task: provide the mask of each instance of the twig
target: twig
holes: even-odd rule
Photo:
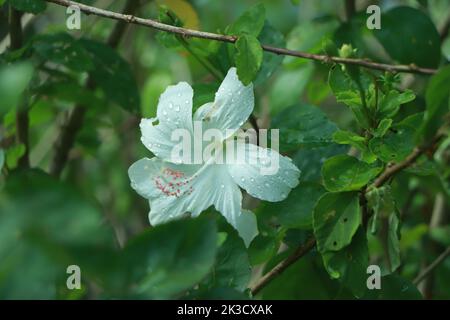
[[[423,280],[441,263],[450,255],[450,245],[446,250],[437,257],[428,267],[424,269],[422,273],[417,276],[413,281],[413,285],[417,285]]]
[[[143,19],[130,14],[122,14],[67,0],[45,0],[65,7],[73,5],[78,6],[80,10],[88,14],[93,14],[108,18],[127,22],[127,23],[140,25],[156,29],[162,31],[178,34],[186,38],[192,37],[218,41],[233,43],[237,40],[237,37],[232,35],[225,35],[195,30],[169,25],[150,19]],[[286,49],[262,44],[263,50],[277,54],[286,55],[328,63],[331,62],[355,65],[367,68],[391,72],[398,72],[422,74],[432,74],[436,73],[436,69],[423,68],[412,65],[395,65],[373,62],[365,59],[361,59],[334,57]]]
[[[22,100],[19,104],[17,109],[16,116],[16,129],[17,141],[25,146],[25,151],[23,155],[18,159],[18,166],[22,168],[29,168],[29,121],[28,108],[26,104],[26,101]],[[10,48],[13,50],[17,50],[21,48],[23,43],[23,34],[21,22],[22,13],[10,6],[10,19],[9,23],[10,39]]]
[[[252,295],[256,295],[263,288],[274,278],[283,272],[287,268],[310,251],[310,250],[314,248],[316,241],[314,238],[310,238],[304,245],[299,247],[294,253],[278,264],[271,270],[258,280],[258,281],[251,289]]]
[[[61,132],[56,142],[54,153],[50,166],[50,173],[55,176],[59,177],[67,162],[70,151],[74,145],[77,134],[80,130],[83,124],[86,111],[85,105],[76,105],[66,121],[61,128]],[[126,21],[120,21],[115,26],[108,39],[107,43],[110,47],[115,48],[118,46],[125,32],[127,25]],[[123,12],[127,14],[134,13],[140,2],[136,0],[128,0],[124,8]],[[87,89],[91,90],[95,88],[95,82],[89,77],[86,84]]]
[[[345,8],[346,20],[349,21],[350,21],[352,16],[353,16],[356,11],[356,9],[355,0],[345,0]]]

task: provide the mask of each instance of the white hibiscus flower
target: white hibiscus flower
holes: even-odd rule
[[[189,212],[193,218],[213,205],[238,232],[248,246],[258,232],[255,214],[250,211],[242,209],[242,195],[240,187],[254,197],[271,202],[284,200],[292,188],[298,184],[300,172],[290,159],[280,155],[275,151],[244,142],[237,143],[236,150],[247,153],[247,159],[257,159],[257,161],[249,161],[242,163],[216,163],[210,159],[199,164],[176,163],[171,160],[173,151],[178,143],[171,139],[174,131],[181,128],[186,130],[194,135],[194,121],[201,121],[203,127],[218,129],[222,134],[224,143],[229,139],[234,139],[233,135],[247,120],[254,108],[254,97],[252,84],[245,86],[238,79],[235,68],[231,68],[227,74],[215,96],[215,100],[200,107],[192,118],[193,90],[188,83],[183,82],[168,87],[160,97],[157,109],[157,117],[153,119],[142,119],[140,126],[142,134],[142,142],[157,157],[140,159],[129,168],[130,184],[139,194],[149,200],[151,210],[149,214],[150,224],[156,225],[178,218]],[[261,164],[274,161],[275,157],[280,169],[274,175],[261,175]]]

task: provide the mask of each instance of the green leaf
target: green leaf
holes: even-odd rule
[[[0,173],[3,168],[5,160],[5,154],[4,150],[0,148]]]
[[[332,91],[336,98],[337,102],[343,103],[351,109],[359,124],[364,128],[370,128],[370,120],[366,110],[364,110],[364,104],[361,96],[362,92],[367,98],[368,87],[369,89],[370,80],[362,71],[357,74],[358,81],[357,81],[341,68],[340,64],[330,69],[328,82]]]
[[[439,34],[430,18],[420,10],[410,7],[396,7],[382,14],[381,19],[381,29],[374,31],[374,35],[380,42],[391,57],[401,63],[406,64],[414,64],[418,66],[434,68],[438,66],[440,59],[440,39]]]
[[[106,270],[114,264],[114,260],[108,259],[106,253],[113,249],[114,241],[112,230],[104,225],[104,218],[93,206],[83,199],[75,189],[38,170],[31,170],[11,173],[0,195],[0,258],[2,262],[0,268],[0,297],[11,299],[55,299],[59,288],[66,288],[67,273],[66,268],[70,265],[79,265],[82,271],[82,282],[91,281],[99,286]]]
[[[347,131],[337,130],[333,135],[333,139],[336,143],[341,144],[348,144],[361,151],[362,153],[362,160],[368,163],[372,163],[376,160],[376,156],[371,152],[367,145],[366,138],[358,135],[354,133]]]
[[[387,132],[391,126],[393,121],[391,120],[393,119],[387,119],[387,118],[381,120],[378,126],[374,131],[373,134],[374,136],[379,138],[384,136]]]
[[[412,151],[415,146],[415,142],[414,137],[415,132],[408,127],[404,126],[396,126],[396,132],[390,132],[382,137],[378,138],[376,137],[371,139],[369,143],[369,147],[372,152],[380,159],[385,162],[398,162],[404,160]]]
[[[337,128],[336,125],[327,118],[326,114],[317,107],[311,105],[304,104],[297,106],[292,106],[282,111],[273,118],[271,127],[279,129],[280,150],[285,151],[295,149],[302,147],[315,147],[331,145],[333,143],[332,139],[332,135]]]
[[[217,233],[215,222],[208,218],[202,218],[180,220],[157,226],[146,231],[130,241],[125,248],[123,259],[126,263],[126,269],[120,272],[127,271],[133,295],[142,298],[165,299],[190,288],[202,280],[209,272],[213,266],[216,253]]]
[[[375,177],[379,174],[382,168],[372,166],[351,156],[345,155],[338,155],[326,160],[322,168],[323,181],[327,190],[333,192],[358,190],[370,182]]]
[[[314,64],[309,63],[293,70],[283,70],[283,72],[279,73],[275,79],[273,84],[270,89],[270,114],[275,115],[293,105],[297,104],[302,94],[309,83],[313,83],[310,81],[315,69]]]
[[[449,112],[450,108],[450,66],[446,66],[433,76],[430,81],[426,91],[426,110],[424,115],[423,124],[420,130],[425,134],[425,139],[429,138],[434,135],[434,134],[443,122],[444,115]]]
[[[237,52],[235,55],[235,61],[237,69],[237,73],[239,77],[240,81],[242,81],[245,86],[252,82],[255,78],[261,66],[263,58],[263,51],[259,42],[257,38],[253,36],[244,34],[236,41],[235,45]]]
[[[361,223],[361,213],[359,203],[358,194],[353,192],[346,192],[344,193],[327,193],[322,196],[317,203],[313,215],[313,220],[314,234],[316,238],[318,250],[322,253],[329,251],[338,251],[350,244],[353,237]]]
[[[396,300],[419,300],[423,298],[422,296],[415,286],[409,281],[395,274],[392,274],[381,277],[381,290],[367,290],[366,294],[364,298],[367,299]]]
[[[386,95],[382,95],[379,105],[377,115],[379,119],[387,118],[391,118],[396,115],[401,105],[409,102],[415,100],[415,94],[411,90],[407,90],[401,93],[395,90],[390,90]]]
[[[280,202],[267,202],[260,213],[260,214],[267,215],[272,214],[276,220],[283,226],[287,228],[297,228],[308,229],[312,228],[312,213],[316,203],[319,198],[325,191],[320,184],[313,182],[308,182],[302,181],[298,186],[289,193],[288,198]]]
[[[98,87],[104,91],[106,98],[116,103],[124,109],[133,112],[139,112],[140,108],[140,96],[134,76],[128,63],[110,47],[102,43],[86,39],[80,40],[80,42],[89,53],[95,67],[90,73]]]
[[[46,5],[45,1],[41,0],[9,0],[9,3],[16,9],[22,11],[31,13],[36,14],[40,13],[46,9]]]
[[[329,145],[321,147],[305,148],[298,150],[292,159],[296,166],[300,169],[302,173],[301,180],[304,181],[321,182],[321,168],[324,161],[328,158],[338,154],[342,154],[347,153],[348,147],[343,145],[339,145],[334,143]]]
[[[226,241],[222,244],[218,250],[216,260],[210,278],[207,282],[207,285],[211,287],[225,287],[232,288],[239,291],[243,291],[246,289],[251,276],[251,268],[246,248],[241,238],[233,234],[228,234]]]
[[[40,35],[34,38],[32,42],[32,48],[35,54],[39,57],[42,62],[50,62],[64,66],[67,68],[76,72],[84,72],[92,70],[96,67],[89,53],[77,39],[66,33],[55,33],[57,34]]]
[[[268,79],[279,66],[283,60],[284,57],[280,55],[275,55],[269,52],[263,51],[263,58],[260,70],[259,71],[254,82],[256,86],[257,85],[261,84]],[[282,33],[276,29],[266,20],[263,28],[258,38],[259,42],[266,45],[271,45],[277,47],[285,47],[285,41],[284,37]]]
[[[34,69],[31,63],[25,62],[16,63],[0,67],[0,96],[2,101],[0,105],[0,116],[12,109],[16,107],[19,103],[21,99],[23,94],[28,86],[32,78]]]
[[[23,156],[25,154],[26,148],[24,144],[17,144],[7,149],[6,156],[6,163],[8,167],[8,168],[12,169],[17,167],[17,165],[19,158]]]
[[[388,236],[387,234],[388,252],[390,265],[390,269],[391,273],[395,271],[399,267],[401,263],[400,256],[400,221],[395,210],[389,215],[388,226]]]
[[[273,279],[261,292],[262,298],[267,300],[278,299],[288,300],[297,299],[333,299],[336,295],[339,289],[337,283],[331,280],[324,269],[318,255],[316,254],[308,254],[297,261],[288,268],[282,273]],[[290,252],[285,252],[274,259],[273,265],[287,256]]]
[[[231,24],[227,30],[227,34],[240,36],[246,34],[254,37],[258,36],[263,28],[265,20],[265,9],[263,4],[258,4],[253,6],[246,11],[232,24]]]
[[[361,298],[364,294],[367,288],[366,286],[367,272],[366,272],[369,261],[369,255],[366,236],[362,227],[356,233],[350,245],[337,252],[328,251],[322,254],[325,267],[332,278],[339,279],[340,282],[353,293],[356,298]]]

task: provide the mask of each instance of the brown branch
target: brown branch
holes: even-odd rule
[[[77,134],[80,130],[83,124],[86,111],[86,107],[78,104],[74,108],[68,117],[67,121],[62,125],[60,134],[56,142],[54,153],[50,166],[50,173],[55,176],[59,177],[66,164],[70,151],[74,145]],[[126,30],[127,25],[128,25],[126,21],[119,21],[115,26],[107,41],[108,45],[113,48],[117,48]],[[140,2],[136,0],[128,0],[123,11],[126,14],[131,14],[135,12]],[[90,90],[95,89],[95,82],[89,77],[86,84],[86,88]]]
[[[435,268],[449,256],[450,256],[450,246],[440,255],[420,274],[413,280],[413,285],[417,285],[429,275],[430,275]]]
[[[25,98],[21,98],[23,99],[19,104],[16,113],[16,130],[17,142],[25,146],[25,151],[23,155],[18,159],[18,166],[22,168],[29,168],[29,122],[28,107],[26,103]],[[9,22],[10,42],[10,46],[11,50],[17,50],[21,48],[23,43],[23,34],[21,22],[22,14],[20,11],[16,10],[12,7],[10,7],[10,18]]]
[[[251,289],[252,294],[255,295],[271,281],[275,277],[280,274],[287,268],[314,248],[316,240],[312,237],[306,244],[300,247],[292,254],[259,279]],[[436,145],[444,135],[439,133],[432,140],[432,142],[422,147],[417,148],[403,161],[391,167],[387,168],[371,186],[372,187],[380,187],[389,180],[396,174],[403,169],[412,165],[421,155],[430,150],[434,150]],[[364,211],[363,220],[363,224],[367,226],[368,216],[367,201],[364,195],[371,188],[363,188],[360,199],[360,203]]]
[[[387,167],[383,173],[379,176],[371,186],[377,188],[381,186],[394,176],[396,174],[402,170],[410,166],[422,155],[428,151],[433,149],[439,141],[443,138],[444,134],[437,134],[431,141],[431,142],[420,147],[416,147],[403,161],[394,165]]]
[[[316,241],[314,238],[310,238],[306,243],[294,251],[294,253],[278,264],[271,270],[258,280],[256,284],[252,286],[251,291],[253,296],[257,294],[262,289],[274,278],[283,272],[287,268],[310,251],[310,250],[314,248]]]
[[[163,31],[181,35],[186,38],[192,37],[205,39],[224,42],[233,43],[237,40],[237,36],[218,34],[183,28],[166,24],[150,19],[143,19],[130,14],[122,14],[67,0],[45,0],[65,7],[73,5],[79,6],[80,10],[88,14],[93,14],[108,18],[127,22],[127,23],[140,25]],[[262,44],[263,50],[277,54],[286,55],[328,63],[333,62],[360,66],[361,67],[391,72],[398,72],[422,74],[432,74],[436,73],[436,69],[423,68],[412,65],[393,65],[374,62],[364,59],[345,58],[322,55],[286,49]]]

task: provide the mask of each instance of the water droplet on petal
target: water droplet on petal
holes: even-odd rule
[[[225,188],[225,185],[223,184],[222,183],[221,188]]]
[[[169,109],[172,109],[173,108],[173,104],[171,102],[169,105]]]
[[[174,109],[178,112],[180,111],[180,107],[178,106]]]

